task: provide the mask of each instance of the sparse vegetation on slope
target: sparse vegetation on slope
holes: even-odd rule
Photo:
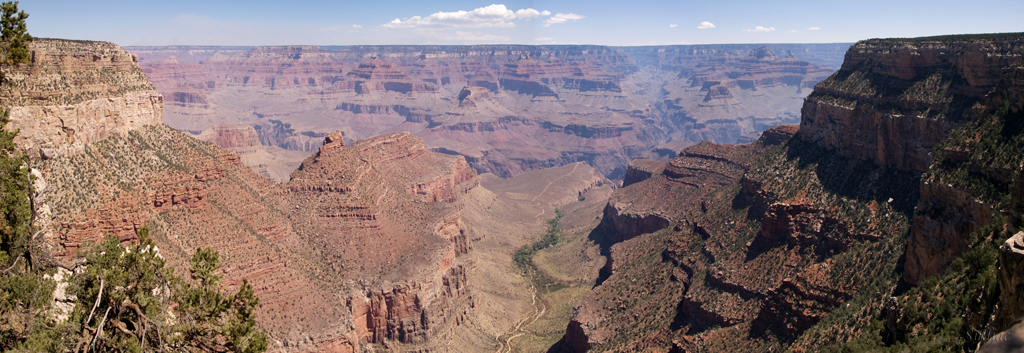
[[[256,328],[254,312],[260,301],[254,296],[252,286],[244,281],[235,295],[221,294],[219,253],[206,248],[198,248],[191,258],[191,279],[187,281],[177,277],[172,268],[167,266],[147,228],[143,228],[138,232],[139,242],[122,247],[113,235],[92,246],[84,253],[85,267],[83,271],[75,275],[69,290],[78,300],[67,324],[78,338],[66,337],[65,348],[75,347],[73,351],[118,352],[167,351],[183,350],[197,351],[263,352],[267,347],[267,335]]]
[[[1019,98],[1005,93],[990,100],[989,112],[952,130],[949,139],[935,147],[932,152],[936,162],[923,177],[924,181],[939,184],[966,191],[971,197],[1002,211],[988,224],[966,235],[966,251],[949,263],[940,274],[925,279],[920,285],[894,297],[883,314],[873,317],[876,321],[862,337],[841,347],[846,352],[879,351],[954,351],[973,352],[999,329],[993,326],[993,317],[1001,292],[1013,288],[999,288],[996,280],[998,272],[997,255],[1001,244],[1023,225],[1016,210],[1020,201],[1013,197],[1014,184],[1021,182],[1020,167],[1024,161],[1024,112]],[[930,219],[948,220],[958,216],[939,207],[918,207],[919,214]],[[1016,68],[1018,78],[1024,70]]]

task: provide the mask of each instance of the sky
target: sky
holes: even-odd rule
[[[174,1],[122,0],[21,0],[18,7],[30,15],[27,21],[29,33],[37,37],[109,41],[122,46],[157,45],[396,45],[451,44],[552,44],[645,45],[742,43],[817,43],[850,42],[871,38],[908,37],[969,33],[1024,32],[1024,0],[842,1],[630,1],[626,0],[550,1],[466,1],[462,0],[422,1],[261,1],[178,0]]]

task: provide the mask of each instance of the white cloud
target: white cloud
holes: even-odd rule
[[[364,27],[362,26],[357,24],[353,24],[352,27],[353,28],[357,29],[362,28]]]
[[[471,11],[439,12],[430,15],[426,17],[416,16],[411,17],[404,20],[396,19],[388,23],[380,26],[387,28],[407,28],[424,27],[447,28],[473,28],[496,27],[513,27],[516,25],[510,21],[516,18],[516,13],[500,4],[493,4],[488,6],[475,9]]]
[[[697,28],[702,29],[715,28],[715,26],[713,23],[706,21],[702,21],[697,27]]]
[[[554,38],[550,37],[541,37],[537,38],[532,39],[539,44],[554,44],[556,43]]]
[[[674,28],[678,26],[677,24],[670,24],[669,26],[670,28]]]
[[[585,18],[585,16],[572,13],[565,14],[561,13],[557,13],[551,17],[546,20],[544,26],[549,26],[552,24],[558,24],[566,22],[569,20],[574,20],[572,21],[579,20]]]
[[[820,28],[818,27],[811,27],[806,29],[810,30],[820,30]]]
[[[791,33],[795,33],[799,31],[796,30],[790,30]]]
[[[542,16],[546,16],[550,15],[550,11],[538,11],[532,8],[525,9],[521,9],[515,12],[516,17],[520,19],[524,19],[528,20],[534,17]]]
[[[775,27],[769,27],[757,26],[753,29],[744,29],[744,31],[762,32],[766,32],[775,31]]]

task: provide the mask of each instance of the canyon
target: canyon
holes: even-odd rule
[[[531,315],[524,304],[521,274],[509,273],[507,248],[523,245],[556,208],[579,202],[581,195],[601,194],[590,201],[594,206],[604,201],[614,184],[583,162],[522,174],[527,182],[506,181],[491,174],[478,175],[464,157],[429,151],[420,138],[408,133],[385,134],[347,143],[340,130],[318,136],[314,151],[293,167],[283,184],[269,180],[244,165],[247,157],[261,160],[276,147],[259,144],[260,135],[253,126],[220,124],[193,138],[162,124],[163,98],[143,75],[135,56],[110,43],[38,39],[30,45],[34,65],[19,67],[9,74],[16,87],[0,92],[12,105],[10,126],[21,131],[15,144],[29,153],[36,180],[37,226],[48,250],[45,256],[67,268],[77,267],[79,252],[111,233],[121,242],[135,242],[137,230],[148,225],[162,257],[182,272],[195,249],[210,247],[220,253],[225,287],[234,291],[247,279],[261,302],[256,314],[260,327],[269,334],[271,351],[445,350],[453,345],[491,351],[502,343],[494,338],[513,329],[499,320]],[[492,214],[491,209],[507,211],[505,220]]]
[[[164,122],[172,127],[196,136],[221,124],[253,126],[263,146],[280,147],[245,162],[263,175],[279,181],[288,181],[279,173],[272,177],[266,169],[301,160],[283,150],[313,152],[324,134],[341,129],[349,142],[387,133],[408,131],[423,139],[428,149],[463,156],[478,173],[493,173],[505,179],[528,171],[584,161],[612,179],[622,179],[627,162],[641,156],[666,160],[684,146],[706,140],[721,143],[751,142],[760,131],[784,123],[797,123],[801,101],[815,84],[832,74],[848,44],[801,45],[741,45],[634,47],[575,46],[367,46],[333,47],[299,46],[275,47],[127,47],[140,57],[140,66],[166,100]]]
[[[1008,34],[861,41],[851,46],[839,71],[817,85],[804,102],[799,126],[781,126],[765,131],[756,143],[740,146],[703,143],[686,148],[669,162],[637,160],[630,163],[625,185],[610,197],[601,224],[591,234],[608,258],[597,286],[577,306],[557,349],[564,351],[673,351],[870,350],[890,346],[913,350],[928,349],[977,350],[985,341],[969,333],[1006,331],[1021,313],[1018,302],[1016,233],[1022,222],[1016,208],[1022,154],[1014,146],[1020,138],[1020,64],[1024,58],[1024,35]],[[1018,335],[1008,331],[990,344],[1009,350]],[[959,320],[950,335],[932,323]],[[967,305],[959,299],[986,295],[994,300]]]
[[[37,225],[52,260],[70,269],[76,267],[78,251],[112,233],[121,242],[135,242],[137,229],[148,225],[163,257],[183,274],[194,248],[209,247],[221,253],[225,288],[235,290],[247,279],[261,299],[256,321],[269,335],[271,352],[432,351],[728,351],[917,349],[976,350],[985,345],[981,333],[1019,337],[1021,269],[1024,156],[1024,34],[864,40],[855,44],[716,45],[643,47],[562,46],[134,47],[127,51],[111,43],[38,39],[30,45],[33,63],[11,69],[0,96],[10,107],[11,124],[35,174]],[[559,231],[553,245],[537,247],[554,228]],[[522,249],[535,249],[523,264],[518,257]]]

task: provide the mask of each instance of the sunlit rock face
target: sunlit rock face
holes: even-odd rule
[[[168,100],[164,122],[173,127],[196,134],[220,123],[254,125],[263,144],[291,150],[314,151],[319,137],[340,128],[351,141],[384,133],[408,131],[423,139],[428,149],[464,156],[474,169],[507,178],[531,170],[585,161],[607,176],[623,179],[627,162],[640,156],[663,156],[667,153],[651,154],[654,149],[677,153],[680,146],[707,140],[722,143],[752,142],[761,131],[781,123],[797,123],[802,98],[838,64],[829,64],[847,48],[841,45],[777,45],[768,47],[745,45],[644,47],[490,45],[486,46],[353,46],[330,51],[317,47],[132,47],[142,58],[143,68]]]

